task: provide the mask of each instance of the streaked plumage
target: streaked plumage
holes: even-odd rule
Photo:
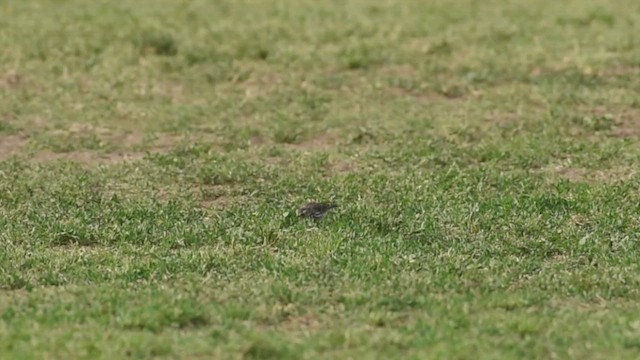
[[[324,218],[329,210],[338,207],[337,204],[329,203],[322,203],[310,202],[298,208],[298,216],[303,217],[310,218],[314,220],[320,220]]]

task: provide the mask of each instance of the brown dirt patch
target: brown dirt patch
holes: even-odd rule
[[[253,76],[249,77],[246,81],[241,82],[240,84],[235,84],[240,88],[244,90],[245,98],[250,99],[258,98],[263,96],[276,87],[283,84],[283,80],[279,75],[272,73],[259,74],[261,75]]]
[[[227,197],[223,196],[221,196],[215,199],[204,200],[200,201],[200,203],[201,207],[209,209],[210,208],[227,208],[231,201]]]
[[[170,134],[154,134],[148,137],[140,132],[124,132],[120,130],[84,123],[72,123],[62,129],[49,129],[46,133],[54,137],[63,137],[56,140],[73,142],[87,138],[97,139],[101,144],[112,151],[99,151],[74,147],[68,149],[72,151],[57,151],[45,150],[30,154],[30,162],[41,163],[50,161],[65,160],[86,164],[114,164],[137,161],[143,158],[146,153],[157,154],[167,153],[179,145],[196,141],[218,144],[219,140],[214,134],[202,133],[189,136]],[[14,134],[8,135],[0,134],[0,160],[6,159],[21,152],[30,140],[29,136],[22,134]],[[34,120],[41,122],[42,119],[38,118]],[[33,139],[37,143],[37,139]]]
[[[299,149],[308,150],[327,150],[332,148],[336,146],[336,141],[335,137],[327,134],[321,134],[316,136],[305,139],[297,143],[293,144],[288,144],[287,146]]]
[[[9,158],[13,155],[19,153],[22,149],[28,142],[28,137],[21,135],[15,135],[1,136],[0,134],[0,160],[4,160]]]
[[[175,83],[161,83],[153,86],[152,90],[151,90],[153,94],[164,97],[168,99],[173,103],[184,103],[185,98],[184,93],[184,88],[181,84]]]
[[[387,89],[387,93],[395,97],[412,98],[419,101],[428,102],[444,101],[463,100],[467,95],[466,91],[464,90],[453,87],[449,88],[443,88],[438,91],[431,89],[414,89],[397,86],[392,86]],[[471,93],[475,97],[479,97],[481,93]]]
[[[279,142],[259,136],[254,137],[249,140],[249,144],[253,146],[269,146],[280,147],[282,146],[287,149],[319,150],[327,150],[334,146],[337,146],[337,137],[327,134],[318,134],[300,140],[296,142],[287,143],[283,142]],[[269,162],[274,163],[273,159]]]
[[[328,166],[329,170],[335,173],[348,173],[352,172],[357,171],[357,166],[353,163],[346,160],[336,160],[331,162],[330,162]]]
[[[187,138],[187,137],[179,135],[169,134],[164,134],[156,136],[155,140],[153,140],[147,150],[154,153],[160,153],[169,151],[179,144],[183,143]]]
[[[192,189],[194,192],[194,196],[199,199],[200,205],[204,208],[213,208],[226,207],[232,201],[232,197],[228,196],[228,187],[220,185],[213,185],[209,186],[200,186],[199,189]]]
[[[96,126],[84,123],[72,123],[65,129],[55,130],[51,132],[55,134],[76,136],[80,137],[85,136],[95,136],[101,141],[105,143],[113,143],[122,146],[129,147],[139,145],[143,142],[144,138],[143,134],[135,132],[129,133],[124,133],[120,131],[104,127]]]
[[[98,127],[90,124],[82,123],[73,123],[69,125],[68,130],[58,130],[61,132],[73,134],[94,134],[98,136],[105,136],[111,134],[113,131],[108,128],[102,127]]]
[[[105,164],[110,165],[128,162],[132,162],[140,160],[144,157],[144,153],[117,153],[101,154],[95,151],[83,150],[60,153],[58,153],[46,150],[38,153],[33,156],[32,161],[36,163],[43,163],[61,160],[66,160],[86,164]]]
[[[570,135],[584,135],[588,136],[598,133],[613,137],[624,138],[640,137],[640,109],[627,108],[600,106],[595,107],[582,108],[577,111],[576,115],[578,120],[576,126],[570,129]]]
[[[383,80],[394,84],[383,88],[382,84],[375,86],[381,89],[384,94],[399,98],[411,98],[418,101],[429,102],[448,100],[459,100],[463,98],[468,94],[465,90],[452,87],[444,87],[436,89],[422,81],[416,82],[416,79],[423,78],[419,70],[412,66],[407,64],[401,65],[389,65],[379,68],[376,74]],[[395,84],[402,84],[403,79],[407,84],[404,86]]]
[[[186,189],[182,188],[180,193],[190,192],[193,198],[197,200],[201,207],[205,209],[223,209],[239,202],[246,201],[246,195],[242,195],[242,186],[230,184],[224,185],[202,185],[194,187],[192,186]]]
[[[16,89],[21,85],[23,81],[23,77],[21,75],[14,71],[9,71],[8,73],[1,75],[0,76],[0,87],[2,87],[12,89]]]
[[[183,137],[172,135],[160,135],[156,139],[145,144],[144,135],[136,132],[127,134],[119,133],[107,128],[98,127],[88,124],[72,124],[68,129],[59,131],[64,134],[69,134],[73,136],[85,136],[91,134],[96,135],[102,141],[109,144],[117,144],[119,150],[106,153],[90,150],[76,150],[68,152],[55,152],[47,150],[36,153],[31,160],[36,163],[40,163],[61,160],[66,160],[86,164],[103,164],[110,165],[128,162],[133,162],[143,159],[146,153],[164,153],[169,151],[178,143],[183,140]]]
[[[422,91],[418,89],[413,89],[397,86],[389,87],[387,92],[391,95],[395,97],[404,98],[411,98],[422,101],[431,101],[438,100],[444,97],[440,95],[432,92]]]
[[[288,318],[279,325],[286,330],[303,331],[316,330],[321,328],[322,324],[320,320],[316,315],[311,313],[306,314],[297,316],[292,316]]]
[[[551,171],[560,177],[573,182],[600,183],[614,183],[627,180],[635,175],[636,171],[630,168],[622,168],[624,167],[596,170],[582,168],[557,166],[551,169]]]
[[[490,114],[485,117],[486,124],[490,125],[503,126],[507,126],[518,123],[521,119],[521,117],[513,113],[496,112]]]
[[[594,72],[597,76],[602,77],[618,77],[635,76],[640,75],[640,66],[629,66],[622,65],[603,69],[597,70]]]
[[[213,199],[206,199],[198,201],[202,209],[209,209],[218,210],[225,209],[236,203],[243,202],[247,197],[243,196],[223,195]]]
[[[616,126],[611,132],[611,136],[622,138],[635,137],[640,136],[640,111],[636,110],[628,110],[623,113],[618,115],[614,119]]]
[[[265,140],[265,138],[258,136],[254,136],[256,137],[252,137],[249,141],[251,145],[262,145],[268,142]]]
[[[387,76],[391,76],[395,78],[408,78],[413,79],[421,77],[420,71],[413,66],[408,64],[395,64],[391,65],[384,65],[377,69],[377,73],[383,75]]]
[[[583,168],[570,168],[558,167],[553,170],[560,177],[571,181],[578,182],[584,181],[587,177],[588,171]]]
[[[272,165],[279,166],[286,165],[287,163],[287,159],[281,157],[273,156],[268,156],[270,157],[262,158],[257,158],[260,162],[260,160],[267,164]]]

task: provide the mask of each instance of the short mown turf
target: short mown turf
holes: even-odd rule
[[[314,1],[310,0],[170,1],[3,0],[0,5],[0,357],[4,359],[409,359],[637,359],[640,355],[640,97],[640,2],[628,0],[559,1],[385,0]],[[340,204],[321,223],[296,217],[296,209],[308,200]]]

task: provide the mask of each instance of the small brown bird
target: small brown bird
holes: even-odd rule
[[[329,210],[339,207],[337,204],[329,203],[322,203],[310,202],[298,208],[298,216],[303,217],[310,218],[317,221],[321,220],[325,217]]]

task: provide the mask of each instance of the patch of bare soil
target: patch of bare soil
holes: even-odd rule
[[[200,206],[205,209],[225,209],[232,205],[232,204],[237,203],[241,201],[246,198],[243,196],[236,196],[224,195],[216,198],[210,199],[206,199],[199,201]]]
[[[168,152],[178,144],[184,141],[186,137],[169,134],[163,134],[156,137],[156,139],[145,143],[145,136],[141,133],[121,133],[107,128],[97,127],[87,124],[72,124],[67,130],[59,130],[62,134],[82,137],[91,134],[96,136],[105,143],[115,145],[117,150],[106,153],[85,149],[66,152],[55,152],[47,150],[36,153],[31,160],[38,163],[60,160],[67,160],[85,164],[103,164],[110,165],[141,160],[148,153],[155,154]]]
[[[399,65],[388,65],[378,68],[376,74],[383,82],[375,86],[385,95],[390,95],[397,98],[410,98],[422,102],[433,102],[447,100],[462,100],[469,92],[464,89],[458,88],[454,86],[447,87],[445,86],[439,89],[425,87],[426,83],[416,83],[415,79],[420,79],[422,75],[418,69],[411,65],[405,64]],[[392,85],[386,86],[382,84],[390,82],[397,85]],[[406,85],[402,86],[403,80]]]
[[[11,71],[7,73],[0,75],[0,87],[3,87],[11,89],[16,89],[21,85],[23,81],[23,77],[15,71]]]
[[[346,160],[334,160],[336,161],[331,161],[328,166],[329,170],[334,173],[348,173],[353,172],[357,170],[357,166],[353,163]]]
[[[391,65],[387,65],[383,66],[377,69],[377,73],[381,75],[387,75],[392,76],[396,78],[406,78],[413,79],[417,78],[421,75],[419,70],[413,66],[408,64],[395,64]]]
[[[184,103],[185,98],[184,93],[184,88],[181,84],[175,83],[160,83],[162,84],[157,84],[153,86],[152,91],[153,94],[168,98],[172,103]]]
[[[578,182],[584,181],[587,177],[588,171],[583,168],[574,168],[556,167],[553,171],[560,177],[571,181]]]
[[[603,77],[618,77],[635,76],[640,75],[640,66],[635,66],[622,65],[618,66],[612,67],[606,69],[598,70],[595,72],[598,76]]]
[[[172,134],[164,134],[157,137],[150,143],[146,150],[152,153],[164,153],[169,151],[179,144],[183,143],[187,138],[184,136],[176,135]],[[138,135],[141,142],[142,138],[142,135]]]
[[[570,134],[578,136],[591,136],[597,133],[607,136],[619,138],[627,138],[640,137],[640,110],[628,107],[622,108],[619,106],[597,106],[579,109],[576,114],[580,120],[578,124],[570,129]]]
[[[322,325],[320,319],[316,315],[309,313],[297,316],[291,316],[281,323],[281,327],[285,330],[302,331],[308,331],[320,329]]]
[[[590,183],[594,182],[609,183],[609,184],[624,181],[629,179],[635,175],[636,171],[630,168],[622,168],[624,167],[596,170],[583,168],[558,166],[551,169],[553,173],[554,173],[560,177],[573,182],[583,182]]]
[[[211,208],[226,208],[229,204],[230,202],[228,198],[224,196],[221,196],[215,199],[209,199],[200,201],[200,205],[204,208],[208,209]]]
[[[412,89],[404,87],[398,86],[392,86],[387,89],[387,92],[391,95],[395,97],[402,98],[412,98],[421,101],[433,101],[441,99],[442,97],[441,95],[436,93],[423,91],[416,89]]]
[[[480,93],[467,93],[464,89],[453,87],[443,88],[438,91],[431,89],[414,89],[398,86],[392,86],[387,89],[388,93],[393,96],[398,97],[412,98],[419,101],[430,102],[456,100],[462,100],[468,96],[469,94],[479,98]]]
[[[500,127],[504,126],[508,126],[519,122],[521,117],[516,114],[512,113],[500,112],[493,112],[485,117],[486,124],[491,125],[499,126]]]
[[[283,146],[290,149],[317,150],[326,150],[336,145],[336,137],[326,134],[319,134],[310,137],[304,138],[300,141],[288,143],[281,142],[277,142],[273,140],[259,136],[254,137],[249,140],[249,144],[255,146],[269,145],[276,146]]]
[[[640,111],[636,110],[628,110],[616,117],[616,125],[611,132],[611,136],[622,138],[635,137],[640,136]]]
[[[258,98],[263,96],[276,87],[282,84],[283,82],[282,78],[278,74],[270,73],[267,73],[249,77],[246,81],[240,83],[235,85],[244,90],[244,94],[247,99],[251,99]]]
[[[20,135],[10,135],[4,136],[0,135],[0,160],[4,160],[21,151],[23,147],[27,144],[28,138],[24,136]]]
[[[60,153],[45,150],[35,154],[31,161],[38,163],[42,163],[60,160],[67,160],[85,164],[103,164],[110,165],[128,162],[132,162],[140,160],[144,157],[144,153],[135,152],[133,153],[114,153],[102,154],[94,151],[86,150],[82,150]]]
[[[326,134],[321,134],[313,137],[307,138],[297,143],[286,145],[289,147],[305,150],[327,150],[332,148],[336,146],[336,140],[333,136]]]
[[[249,141],[251,145],[262,145],[268,142],[265,140],[265,138],[258,136],[252,137]]]

